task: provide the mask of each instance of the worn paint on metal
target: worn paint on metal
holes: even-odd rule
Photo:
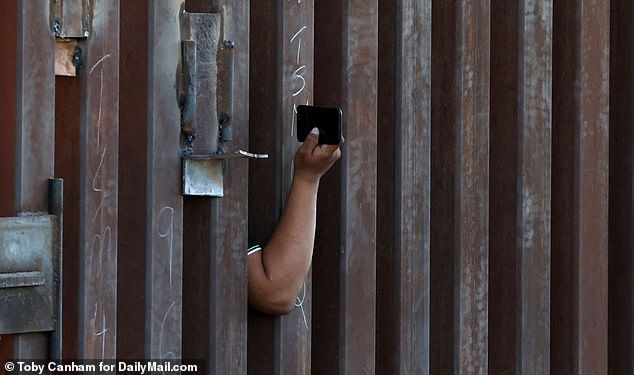
[[[46,212],[48,207],[48,178],[52,177],[54,169],[54,146],[53,142],[55,131],[54,119],[51,115],[54,111],[54,48],[54,39],[49,27],[48,11],[50,4],[45,0],[27,3],[22,1],[17,3],[17,63],[16,112],[15,196],[14,206],[17,212]],[[28,333],[16,337],[14,349],[16,358],[42,358],[47,352],[46,335],[38,333]]]
[[[341,69],[345,70],[342,85],[342,105],[346,123],[346,139],[350,141],[344,148],[341,163],[342,185],[341,215],[338,220],[342,228],[341,247],[342,314],[342,342],[340,366],[342,373],[372,373],[376,370],[373,358],[375,354],[375,337],[366,333],[375,331],[376,311],[375,291],[376,287],[376,228],[377,124],[378,26],[378,1],[343,0],[340,5],[345,8],[343,24]]]
[[[609,135],[609,3],[595,0],[584,0],[576,4],[579,25],[577,38],[579,47],[577,67],[578,97],[576,119],[577,135],[577,183],[578,183],[576,220],[578,228],[575,267],[575,275],[577,291],[576,309],[577,339],[575,354],[575,366],[579,374],[607,374],[608,366],[607,346],[608,342],[607,322],[608,318],[608,205]]]
[[[456,269],[457,289],[455,314],[456,324],[454,360],[457,374],[486,374],[488,370],[488,249],[489,155],[488,145],[489,141],[490,22],[490,9],[488,1],[476,3],[464,0],[460,5],[458,15],[458,50],[457,69],[459,73],[457,88],[455,94],[458,98],[457,127],[457,214],[457,265]]]
[[[399,373],[408,374],[429,374],[430,343],[429,339],[430,253],[429,239],[430,221],[430,190],[431,76],[431,1],[402,1],[400,5],[399,46],[397,60],[400,65],[398,70],[396,99],[399,104],[396,119],[397,133],[396,160],[397,178],[395,182],[398,195],[395,221],[398,229],[396,246],[400,249],[400,258],[397,262],[400,266],[400,312],[399,316],[400,358],[398,365]]]
[[[519,323],[519,343],[518,374],[550,374],[550,246],[551,168],[551,147],[552,47],[552,4],[547,1],[526,1],[521,4],[520,21],[522,25],[520,35],[521,56],[519,70],[520,91],[519,96],[520,115],[518,120],[520,149],[518,173],[520,184],[517,198],[519,215],[518,229],[520,286]]]
[[[293,161],[298,143],[296,133],[296,109],[298,105],[313,104],[314,68],[314,36],[316,32],[314,22],[314,1],[286,1],[280,11],[282,19],[280,53],[281,90],[280,115],[281,150],[279,172],[282,179],[281,194],[282,202],[286,202],[290,189],[293,172]],[[286,316],[281,317],[278,324],[279,332],[276,343],[279,353],[279,368],[275,370],[280,374],[289,374],[310,373],[311,369],[312,281],[310,272],[306,279],[296,307]]]
[[[81,74],[82,86],[82,113],[80,197],[80,320],[79,354],[85,359],[114,359],[116,355],[117,291],[118,176],[119,72],[119,2],[103,0],[93,2],[93,32],[86,42],[86,64]]]
[[[149,63],[148,114],[148,162],[147,189],[149,210],[146,230],[148,241],[146,251],[148,275],[147,286],[148,312],[146,354],[149,358],[167,359],[182,358],[182,317],[183,199],[180,194],[181,146],[180,110],[174,87],[174,75],[178,68],[180,52],[179,14],[182,8],[182,2],[166,1],[154,1],[149,3],[150,9],[150,50],[148,58]]]

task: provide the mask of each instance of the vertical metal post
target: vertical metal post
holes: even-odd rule
[[[385,225],[377,225],[377,305],[375,369],[376,373],[392,372],[430,374],[430,348],[430,252],[431,100],[431,1],[379,1],[379,46],[378,101],[381,105],[378,114],[377,148],[382,149],[377,157],[377,215]]]
[[[400,291],[401,311],[398,319],[400,323],[400,373],[410,373],[429,374],[430,342],[429,338],[430,286],[430,186],[431,82],[431,10],[432,2],[427,0],[401,1],[400,8],[400,34],[400,38],[397,42],[400,48],[397,54],[399,62],[396,97],[400,106],[397,110],[397,122],[396,161],[397,172],[396,191],[401,193],[396,210],[396,223],[401,232],[397,234],[397,246],[400,250],[400,259],[393,261],[400,265]]]
[[[206,285],[200,286],[205,295],[201,303],[208,302],[207,321],[203,326],[207,331],[191,339],[206,340],[198,345],[209,359],[209,373],[240,374],[246,373],[246,338],[247,300],[246,277],[247,223],[248,165],[246,160],[236,160],[224,163],[224,197],[220,199],[188,198],[184,199],[184,233],[185,257],[199,254],[200,258],[186,261],[190,274],[185,276],[191,281],[202,278]],[[249,1],[208,1],[186,1],[188,11],[210,11],[223,14],[223,38],[234,42],[234,71],[233,94],[234,112],[232,117],[233,131],[232,144],[225,147],[244,147],[248,142],[249,35]],[[199,119],[207,121],[217,126],[217,119]],[[186,329],[201,330],[196,324]],[[199,271],[208,275],[197,275]],[[193,342],[186,345],[197,345]],[[190,287],[197,288],[198,284]]]
[[[16,172],[15,205],[16,211],[25,213],[34,212],[48,212],[48,179],[53,175],[54,165],[54,137],[55,131],[54,114],[54,37],[50,28],[49,13],[50,2],[46,0],[32,1],[20,0],[18,4],[17,15],[18,19],[17,76],[17,119]],[[14,344],[14,357],[21,359],[32,359],[46,358],[48,346],[47,335],[39,333],[17,335]]]
[[[457,244],[456,284],[455,331],[455,372],[461,374],[486,374],[488,370],[488,256],[489,238],[488,234],[489,170],[489,124],[490,34],[490,5],[488,1],[479,2],[459,1],[458,6],[458,52],[457,61],[458,79],[455,94],[458,99],[457,124],[457,182],[456,201],[457,209]]]
[[[181,147],[180,108],[174,91],[175,73],[178,69],[181,44],[179,17],[183,2],[162,0],[149,2],[150,28],[149,44],[148,133],[148,170],[147,181],[148,219],[146,231],[147,240],[146,255],[147,315],[146,328],[147,339],[145,353],[148,358],[169,359],[182,358],[181,342],[182,336],[182,314],[183,200],[181,194],[181,160],[180,155]]]
[[[314,9],[313,1],[281,1],[281,17],[282,21],[280,50],[281,58],[281,101],[280,105],[281,123],[281,162],[280,169],[282,181],[281,202],[285,202],[290,191],[293,169],[293,160],[298,143],[296,139],[296,106],[303,104],[313,104],[313,80],[314,68],[313,47],[315,30],[313,13]],[[279,355],[279,367],[275,372],[281,374],[292,374],[311,373],[311,336],[312,288],[311,275],[309,274],[300,295],[298,306],[288,315],[280,318],[277,327],[280,331],[276,336]]]
[[[578,99],[575,120],[577,146],[577,210],[574,215],[578,230],[576,234],[575,274],[576,291],[576,322],[577,340],[575,352],[575,372],[579,374],[607,374],[608,274],[608,184],[609,148],[609,2],[594,0],[583,0],[577,3],[578,32],[576,45],[579,49],[577,65]]]
[[[341,248],[343,252],[341,261],[343,305],[341,310],[343,322],[343,346],[340,367],[343,373],[374,373],[375,337],[367,332],[375,332],[376,290],[376,221],[377,125],[378,1],[349,0],[343,2],[344,11],[343,58],[340,65],[345,69],[342,85],[343,110],[346,115],[346,134],[350,142],[344,149],[342,159],[342,209],[340,220],[343,232]]]
[[[377,138],[378,18],[378,1],[346,1],[315,2],[315,101],[321,104],[342,107],[344,116],[344,135],[346,140],[340,161],[322,180],[320,190],[329,192],[320,194],[318,205],[317,236],[313,267],[313,321],[320,333],[313,338],[313,371],[317,373],[375,373],[376,286]]]
[[[552,294],[551,319],[551,373],[606,374],[608,370],[608,274],[608,227],[609,105],[609,3],[591,0],[555,2],[553,41],[553,83],[553,176],[559,176],[553,179]]]
[[[93,28],[86,43],[85,64],[80,76],[82,81],[81,132],[80,221],[80,259],[79,356],[89,359],[114,359],[116,355],[116,320],[117,265],[118,193],[119,53],[119,1],[98,0],[93,3]]]
[[[518,229],[520,286],[519,305],[519,325],[517,374],[550,374],[550,246],[551,168],[551,104],[552,90],[551,85],[552,47],[552,5],[549,1],[527,0],[520,4],[520,51],[519,74],[519,165],[518,169],[519,191],[517,199],[519,216]]]

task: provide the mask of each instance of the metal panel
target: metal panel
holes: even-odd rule
[[[607,274],[608,240],[608,123],[609,65],[608,61],[609,43],[609,4],[597,1],[565,2],[555,3],[553,54],[553,77],[557,77],[553,87],[553,178],[553,196],[552,301],[551,328],[551,373],[607,374],[607,359],[608,279]]]
[[[519,124],[520,150],[518,176],[520,185],[517,199],[520,213],[518,237],[519,250],[520,294],[519,343],[518,374],[550,374],[550,269],[551,143],[551,51],[552,29],[552,4],[548,1],[526,0],[520,6],[520,31],[520,46],[521,50],[520,65]]]
[[[315,3],[315,36],[315,102],[325,105],[338,105],[343,107],[345,143],[340,163],[322,179],[318,207],[318,221],[314,265],[314,315],[316,330],[313,346],[313,372],[318,373],[375,373],[375,338],[376,316],[376,241],[377,141],[378,1],[338,1]]]
[[[341,3],[346,10],[343,29],[343,53],[341,65],[345,70],[341,89],[343,93],[343,110],[347,117],[346,136],[350,141],[345,148],[342,158],[342,212],[339,219],[343,229],[341,263],[343,303],[341,312],[343,321],[342,332],[343,347],[340,365],[342,373],[372,373],[376,370],[373,358],[375,354],[375,337],[366,333],[375,331],[376,292],[376,217],[377,113],[378,1],[349,0]]]
[[[577,323],[578,337],[575,360],[579,374],[607,374],[608,266],[608,178],[609,156],[609,2],[594,0],[582,0],[578,5],[577,15],[579,24],[577,42],[579,46],[577,68],[578,99],[575,125],[577,129],[577,179],[578,187],[576,220],[578,225],[575,273],[577,288]]]
[[[148,199],[147,252],[147,317],[147,329],[146,358],[169,359],[182,358],[181,340],[182,324],[182,312],[183,204],[180,192],[180,111],[174,90],[174,73],[178,68],[180,52],[179,14],[182,8],[182,2],[166,1],[153,1],[149,3],[150,25],[150,34],[148,122],[148,158],[147,195]]]
[[[201,198],[184,198],[184,270],[185,274],[184,285],[187,290],[189,283],[202,281],[190,288],[196,288],[183,297],[185,322],[192,317],[203,319],[205,323],[193,322],[184,328],[183,346],[189,359],[199,355],[209,358],[209,373],[240,374],[246,372],[246,334],[247,292],[246,286],[247,210],[247,160],[224,160],[224,195],[223,199]],[[234,73],[233,100],[235,111],[232,117],[233,129],[233,142],[219,145],[228,150],[240,148],[248,143],[248,98],[249,14],[247,1],[218,2],[204,1],[186,1],[187,11],[211,11],[224,14],[223,38],[234,41]],[[186,306],[191,299],[204,306]],[[216,124],[217,118],[209,120]]]
[[[398,319],[400,323],[400,342],[401,356],[398,373],[409,374],[429,374],[429,330],[430,224],[430,191],[431,71],[431,10],[432,2],[428,0],[402,1],[399,17],[401,30],[399,44],[399,75],[396,80],[401,84],[396,95],[400,107],[397,111],[397,123],[400,127],[396,148],[398,152],[396,158],[397,174],[396,191],[401,193],[397,207],[396,226],[401,229],[397,236],[397,246],[400,250],[400,259],[395,263],[401,265],[400,276],[400,295],[401,311]]]
[[[254,151],[277,152],[269,163],[260,163],[253,169],[250,186],[252,214],[250,235],[252,240],[262,243],[267,241],[274,228],[268,223],[277,223],[290,188],[293,168],[292,163],[297,145],[295,130],[296,105],[311,103],[313,90],[313,39],[315,33],[313,19],[313,1],[290,2],[270,1],[252,5],[253,25],[251,54],[261,59],[263,66],[258,63],[254,64],[256,75],[251,83],[252,113],[262,113],[265,117],[255,116],[257,122],[252,124],[252,135],[250,146]],[[249,373],[270,372],[284,374],[311,373],[311,278],[309,274],[301,294],[299,306],[288,315],[278,318],[264,317],[253,311],[250,315],[250,326],[254,326],[254,334],[249,339],[254,351],[251,358],[264,357],[264,361],[249,360]],[[273,39],[267,38],[271,25],[276,25],[279,34]],[[262,352],[262,342],[269,342],[274,350]],[[269,93],[258,94],[260,87]],[[269,221],[259,227],[258,221]],[[269,76],[264,69],[271,71]],[[262,142],[254,142],[258,138]],[[270,130],[275,125],[275,131]]]
[[[383,51],[379,57],[379,67],[392,64],[389,74],[383,75],[384,69],[379,69],[379,102],[386,107],[390,97],[394,96],[396,105],[393,117],[384,118],[383,111],[379,112],[379,126],[382,152],[378,154],[379,195],[385,191],[387,185],[393,186],[393,217],[382,215],[386,212],[380,208],[387,196],[377,196],[381,221],[394,220],[394,225],[380,225],[377,229],[377,333],[385,329],[387,337],[396,336],[394,343],[377,334],[376,373],[406,373],[429,374],[429,247],[431,110],[431,1],[402,1],[395,4],[394,15],[382,13],[388,2],[382,2],[379,12],[381,24],[396,22],[395,28],[386,30],[379,26],[379,49]],[[379,243],[379,233],[387,230],[395,230],[393,243]],[[393,133],[394,159],[387,151],[384,144],[390,136],[385,133]],[[390,179],[384,180],[385,168],[395,168],[395,175]],[[396,44],[392,54],[387,54],[385,50],[389,44]],[[387,315],[380,314],[386,309],[393,309]],[[390,87],[390,82],[395,82],[394,87]],[[382,159],[391,160],[391,165]],[[384,275],[392,270],[393,275]],[[384,63],[383,58],[390,60]]]
[[[16,170],[15,207],[18,212],[46,212],[48,207],[48,178],[53,175],[54,161],[54,144],[49,140],[54,139],[55,129],[53,117],[54,109],[54,38],[50,29],[49,14],[50,4],[48,0],[30,1],[21,0],[17,2],[17,34],[18,38],[17,51],[17,105]],[[15,342],[15,357],[23,359],[34,358],[44,358],[47,352],[46,335],[31,333],[18,336]]]
[[[54,144],[49,140],[54,139],[54,123],[51,115],[54,111],[54,61],[55,49],[54,38],[49,27],[49,1],[45,0],[35,1],[18,1],[18,87],[17,115],[18,139],[16,153],[17,171],[16,206],[19,212],[46,212],[48,203],[48,178],[52,176],[54,167]]]
[[[454,359],[456,363],[456,372],[460,374],[486,374],[488,370],[488,240],[489,154],[488,150],[489,136],[490,21],[490,6],[488,1],[480,2],[460,1],[458,13],[458,52],[457,61],[458,79],[455,94],[458,98],[457,123],[457,189],[456,193],[457,217],[457,256],[456,273],[457,283],[455,315],[456,322]]]
[[[290,190],[293,167],[293,160],[297,144],[295,131],[296,107],[302,104],[308,104],[313,101],[314,49],[314,1],[285,2],[281,9],[281,19],[282,23],[280,51],[281,57],[281,105],[280,109],[281,127],[281,163],[280,168],[282,188],[282,201],[286,201]],[[309,274],[299,299],[299,305],[289,314],[280,318],[278,324],[279,333],[276,344],[279,348],[279,367],[275,372],[281,374],[294,374],[311,373],[311,332],[312,288],[311,275]]]
[[[245,183],[248,179],[248,162],[244,159],[225,160],[224,191],[224,198],[212,202],[211,232],[213,241],[211,246],[212,262],[210,271],[212,294],[210,305],[215,311],[210,333],[211,351],[209,356],[211,360],[210,373],[246,374],[247,317],[246,255],[247,241],[247,205],[248,187]],[[232,117],[233,131],[232,142],[221,144],[226,151],[235,150],[248,143],[249,51],[249,2],[245,0],[235,1],[217,1],[216,11],[223,14],[223,39],[234,41],[234,73],[233,94],[234,112]]]
[[[79,356],[89,359],[114,359],[116,354],[116,322],[118,203],[118,193],[119,53],[119,1],[100,0],[93,2],[93,31],[86,42],[85,64],[80,76],[82,81],[81,132],[80,221],[80,277]]]

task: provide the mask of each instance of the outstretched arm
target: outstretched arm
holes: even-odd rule
[[[248,257],[248,286],[249,304],[256,309],[269,314],[276,315],[285,314],[291,311],[310,267],[312,257],[315,233],[317,193],[320,179],[340,156],[341,152],[339,145],[318,145],[318,129],[313,129],[304,142],[298,147],[294,161],[294,174],[291,188],[283,214],[271,238],[262,251],[254,253]]]

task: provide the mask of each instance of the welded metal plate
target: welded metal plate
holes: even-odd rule
[[[53,0],[51,5],[53,28],[56,37],[61,38],[86,38],[90,35],[91,11],[90,1],[86,0]]]
[[[0,334],[29,332],[48,331],[54,329],[53,296],[54,291],[53,278],[53,258],[57,232],[57,217],[48,215],[0,218]]]
[[[203,159],[183,158],[183,195],[223,197],[223,177],[221,160],[209,159]]]

